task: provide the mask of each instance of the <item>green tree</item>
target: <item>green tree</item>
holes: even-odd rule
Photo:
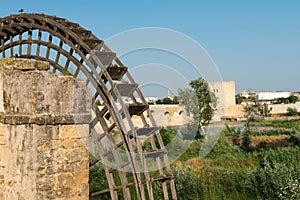
[[[213,114],[213,110],[212,105],[216,103],[216,99],[215,95],[211,92],[210,92],[208,84],[205,80],[200,77],[199,78],[190,82],[191,89],[187,88],[183,89],[179,89],[178,94],[179,102],[187,111],[187,112],[192,114],[195,121],[196,120],[197,120],[198,126],[198,130],[202,129],[204,124],[205,124],[209,123],[212,118]]]
[[[263,104],[263,109],[262,107],[263,111],[263,115],[266,117],[269,117],[270,115],[270,113],[272,109],[271,107],[270,110],[268,104],[264,103],[266,104]]]
[[[159,99],[155,102],[157,103],[155,104],[174,104],[174,98],[172,101],[170,98],[166,97],[167,98]],[[175,100],[176,102],[176,99]]]
[[[177,96],[174,96],[173,101],[172,99],[172,104],[179,104],[179,101]]]
[[[278,98],[278,101],[277,99],[276,104],[282,104],[286,103],[286,102],[285,98],[281,97],[282,98]]]
[[[173,101],[169,98],[167,97],[163,99],[162,102],[164,104],[171,104],[172,102]]]
[[[165,146],[169,144],[172,140],[177,135],[177,131],[176,130],[169,127],[162,127],[160,130],[160,134],[162,139]],[[143,149],[146,151],[152,151],[152,148],[151,143],[149,139],[146,139],[143,144]],[[158,141],[157,137],[154,138],[155,144],[158,148],[160,146]]]
[[[299,97],[294,96],[290,96],[286,98],[280,97],[282,98],[279,98],[276,102],[276,104],[284,104],[295,103],[299,101],[298,98]]]
[[[250,149],[251,138],[251,134],[250,123],[254,121],[260,117],[261,113],[261,105],[255,101],[255,103],[253,104],[248,104],[244,106],[245,118],[246,118],[245,125],[244,123],[245,128],[242,133],[242,137],[241,146],[243,150],[249,151]]]
[[[156,102],[156,104],[162,104],[162,100],[160,99],[159,98]]]
[[[184,88],[182,89],[178,89],[178,92],[179,104],[184,107],[187,112],[187,115],[194,115],[192,116],[196,119],[198,115],[198,110],[197,97],[195,93],[192,89],[188,88]]]
[[[216,98],[215,97],[212,92],[210,92],[208,84],[205,80],[200,77],[199,78],[190,82],[190,85],[195,92],[196,93],[199,112],[199,125],[201,126],[206,123],[210,123],[209,122],[212,118],[213,114],[213,110],[211,105],[215,102],[211,101]]]
[[[241,104],[245,98],[240,94],[238,94],[235,96],[236,104]]]
[[[290,116],[296,116],[298,113],[297,109],[295,108],[288,107],[287,110],[287,115]]]
[[[288,97],[289,103],[294,103],[298,102],[298,97],[294,96],[290,96]]]
[[[248,127],[242,132],[242,136],[241,140],[242,138],[241,144],[241,148],[246,151],[249,151],[250,149],[251,139],[251,135],[250,137],[251,132],[249,127]]]
[[[246,118],[245,125],[246,128],[250,128],[250,123],[254,121],[259,118],[260,112],[261,114],[260,110],[261,106],[257,103],[253,104],[248,104],[244,106],[245,118]]]

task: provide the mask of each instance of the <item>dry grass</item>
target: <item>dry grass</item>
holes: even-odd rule
[[[285,135],[281,135],[279,136],[257,136],[251,137],[251,141],[250,148],[256,149],[265,148],[279,148],[288,147],[291,145],[288,141],[289,136]]]
[[[186,161],[186,165],[188,165],[195,168],[201,169],[204,165],[208,164],[209,161],[202,158],[192,158]]]

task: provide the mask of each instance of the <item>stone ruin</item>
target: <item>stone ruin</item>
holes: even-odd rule
[[[86,146],[89,134],[89,124],[91,117],[90,111],[91,111],[90,93],[86,87],[84,82],[77,80],[72,76],[58,75],[48,72],[50,65],[46,62],[24,59],[0,59],[0,199],[6,200],[25,199],[23,200],[36,199],[89,199],[89,193],[88,177],[89,169],[89,155]]]

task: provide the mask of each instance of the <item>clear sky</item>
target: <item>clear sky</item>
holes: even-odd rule
[[[84,27],[90,29],[100,38],[105,39],[120,32],[135,28],[148,27],[159,27],[173,29],[191,37],[204,47],[217,65],[224,81],[235,80],[237,93],[245,89],[271,91],[300,91],[300,1],[294,0],[234,0],[218,1],[214,0],[206,1],[197,0],[193,1],[165,0],[155,0],[117,1],[109,0],[105,1],[97,0],[92,1],[84,0],[12,0],[0,0],[0,16],[3,17],[16,12],[22,8],[27,12],[41,12],[66,18],[80,24]]]

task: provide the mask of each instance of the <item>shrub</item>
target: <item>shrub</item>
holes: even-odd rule
[[[199,130],[198,129],[198,125],[196,121],[195,120],[190,123],[188,123],[186,127],[180,129],[180,133],[183,139],[188,140],[198,139],[202,138],[202,136]]]
[[[223,132],[225,135],[226,136],[238,136],[240,133],[241,132],[240,129],[236,130],[236,127],[232,126],[230,127],[227,123],[226,126],[223,131]]]
[[[188,168],[184,170],[178,168],[174,168],[176,169],[173,169],[173,173],[174,177],[177,196],[177,200],[200,200],[204,199],[204,187],[202,179],[200,175],[194,173]],[[162,187],[161,184],[163,183],[155,181],[157,182],[153,182],[153,185],[154,199],[160,199],[163,195]]]
[[[177,196],[178,200],[199,200],[204,199],[204,187],[203,183],[202,178],[200,175],[193,173],[188,167],[186,170],[176,169],[173,170],[173,173],[175,181]]]
[[[165,98],[162,100],[163,104],[172,104],[172,100],[169,98]]]
[[[287,110],[287,115],[290,116],[296,116],[298,113],[297,109],[295,108],[288,107]]]
[[[174,96],[173,101],[172,99],[172,104],[179,104],[179,101],[177,96]]]
[[[230,171],[225,171],[220,182],[225,191],[227,195],[226,196],[233,194],[237,195],[240,194],[245,195],[246,193],[245,179],[247,174],[247,171],[244,169],[236,169],[238,170]]]
[[[89,189],[90,193],[99,191],[105,189],[109,188],[108,183],[106,178],[105,173],[103,166],[101,162],[99,162],[89,169]],[[110,199],[110,195],[108,192],[107,194],[101,195],[101,199],[106,200]],[[94,196],[96,197],[92,197],[89,199],[99,199],[99,196]]]
[[[294,133],[296,134],[292,134],[288,140],[290,142],[295,146],[296,146],[300,147],[300,133]]]
[[[237,151],[233,145],[231,145],[231,144],[225,136],[223,132],[220,136],[220,137],[217,142],[213,148],[209,153],[207,156],[207,158],[214,160],[217,160],[217,158],[222,157],[224,157],[226,155],[232,156],[232,152],[233,154],[236,150]]]
[[[241,146],[243,150],[248,151],[250,151],[251,138],[250,136],[251,132],[249,128],[245,128],[245,129],[242,134],[242,139],[241,137],[242,141]]]
[[[251,131],[251,136],[274,136],[287,135],[291,136],[289,135],[293,135],[299,132],[294,128],[274,128],[272,129],[257,130],[253,129]]]
[[[247,178],[245,183],[249,194],[257,197],[257,199],[270,199],[295,200],[300,199],[300,181],[299,172],[294,168],[289,168],[284,164],[265,162],[265,166],[261,168],[261,167],[256,168],[254,171],[250,172]]]
[[[160,133],[162,140],[165,146],[168,145],[177,134],[177,132],[176,130],[169,127],[163,127],[162,129],[161,127]],[[152,151],[152,148],[151,143],[149,139],[146,139],[142,146],[145,151]],[[156,147],[160,147],[157,137],[155,136],[154,140],[156,145]]]
[[[283,149],[278,150],[280,149],[275,150],[273,149],[257,152],[256,155],[259,161],[260,164],[263,168],[266,162],[273,163],[280,163],[290,168],[297,168],[300,164],[300,148],[294,147],[293,148]]]

